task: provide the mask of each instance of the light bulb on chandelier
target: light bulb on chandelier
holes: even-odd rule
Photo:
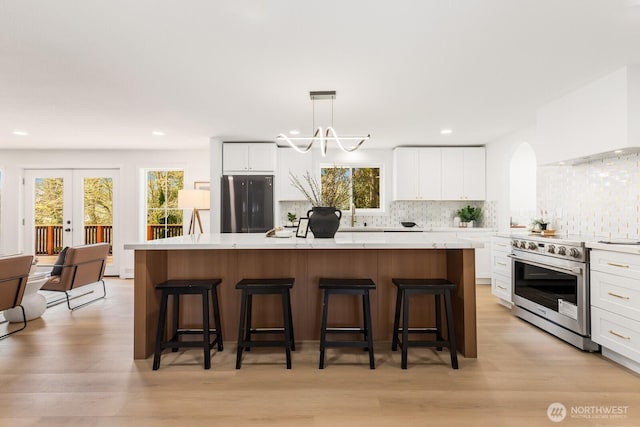
[[[315,142],[319,140],[322,156],[326,156],[327,150],[327,141],[335,141],[340,149],[345,152],[352,152],[356,150],[366,141],[370,139],[370,134],[363,137],[339,137],[333,127],[333,101],[336,95],[336,91],[313,91],[309,93],[313,103],[313,127],[315,130],[312,137],[295,137],[291,138],[282,133],[277,136],[277,139],[286,141],[290,146],[300,153],[304,153],[309,152]],[[315,127],[315,103],[316,99],[331,99],[331,118],[332,126],[327,126],[326,131],[321,127]],[[360,141],[350,147],[343,145],[342,141]],[[293,142],[296,141],[308,141],[305,147],[300,147]]]

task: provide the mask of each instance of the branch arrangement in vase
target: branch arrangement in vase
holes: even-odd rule
[[[335,207],[339,208],[344,205],[348,205],[350,198],[351,181],[348,169],[344,168],[333,167],[324,169],[321,179],[321,186],[317,181],[308,171],[301,178],[290,172],[290,180],[292,185],[297,188],[314,207]]]

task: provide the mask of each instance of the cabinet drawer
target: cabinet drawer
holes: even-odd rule
[[[640,363],[640,322],[634,321],[628,318],[592,306],[591,318],[592,340],[602,346],[614,351],[635,361]]]
[[[633,279],[595,271],[591,271],[591,304],[600,308],[606,310],[625,316],[640,322],[640,280]]]
[[[491,245],[492,251],[498,252],[509,253],[510,253],[511,249],[511,238],[493,237],[491,241]]]
[[[614,274],[621,276],[638,279],[640,279],[640,255],[629,254],[617,252],[598,250],[591,250],[591,260],[590,262],[591,270]]]
[[[492,274],[491,285],[492,294],[497,297],[507,301],[511,302],[512,298],[511,286],[511,278],[503,275],[497,274]]]
[[[511,259],[504,253],[496,252],[492,252],[492,273],[495,273],[511,277]]]

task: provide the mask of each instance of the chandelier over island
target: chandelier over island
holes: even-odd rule
[[[366,141],[370,139],[370,134],[363,136],[348,136],[339,137],[333,127],[333,102],[336,96],[336,91],[310,91],[310,97],[313,103],[313,126],[314,132],[312,137],[289,137],[282,133],[278,135],[276,139],[286,141],[292,148],[301,153],[309,152],[315,142],[318,141],[320,145],[322,156],[326,156],[328,141],[335,141],[340,149],[346,152],[352,152],[356,150]],[[331,126],[327,126],[325,130],[319,125],[316,129],[315,122],[315,100],[331,100]],[[344,145],[343,141],[360,141],[349,147]],[[298,146],[294,141],[301,141],[303,146]]]

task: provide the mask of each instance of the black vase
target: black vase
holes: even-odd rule
[[[309,218],[309,228],[313,233],[315,238],[333,238],[339,227],[340,221],[342,215],[341,211],[333,207],[314,207],[306,213]]]

